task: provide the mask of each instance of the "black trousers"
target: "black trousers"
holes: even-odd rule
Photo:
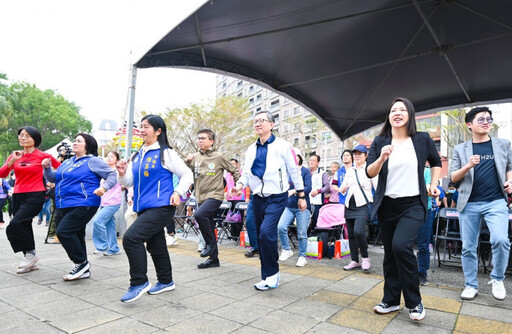
[[[172,268],[168,249],[166,244],[164,228],[168,223],[170,219],[174,219],[175,207],[167,206],[148,209],[138,213],[137,218],[125,233],[123,239],[123,247],[128,258],[130,267],[130,285],[135,286],[143,284],[148,281],[147,272],[147,258],[146,249],[143,243],[146,243],[147,250],[151,255],[155,268],[158,281],[164,284],[169,284],[172,280]]]
[[[346,218],[347,229],[349,240],[349,244],[351,259],[352,261],[359,262],[359,250],[362,258],[368,258],[368,248],[366,232],[366,228],[367,218],[356,218],[354,219]]]
[[[93,218],[99,207],[82,206],[84,207],[74,207],[57,209],[58,215],[60,215],[61,219],[56,230],[57,237],[62,245],[71,261],[75,263],[81,263],[87,260],[87,255],[85,237],[86,232],[85,231],[87,223]]]
[[[4,198],[0,199],[0,223],[4,223],[3,216],[3,209],[7,201],[7,198]]]
[[[45,191],[40,192],[18,193],[13,194],[13,211],[14,215],[6,229],[6,234],[9,241],[14,252],[27,251],[35,250],[35,244],[32,226],[32,219],[41,211],[45,198]]]
[[[382,301],[390,305],[399,305],[402,291],[405,299],[405,306],[410,309],[416,307],[421,301],[419,286],[418,267],[416,258],[413,251],[413,246],[418,234],[419,230],[425,219],[425,211],[419,196],[393,199],[385,196],[378,211],[378,218],[385,251],[383,265],[385,282],[384,287],[384,296]]]
[[[212,245],[214,248],[213,252],[210,258],[214,259],[218,259],[218,252],[217,241],[215,235],[215,223],[214,219],[222,202],[222,201],[213,198],[209,198],[199,205],[199,208],[194,212],[194,217],[198,224],[202,235],[207,245]]]

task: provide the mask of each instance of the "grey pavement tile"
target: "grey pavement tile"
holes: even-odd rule
[[[154,327],[141,322],[134,319],[126,318],[121,319],[105,323],[76,333],[83,334],[92,334],[115,333],[131,334],[134,333],[142,334],[149,333],[154,333],[158,330]]]
[[[30,281],[25,278],[29,275],[24,276],[13,273],[8,273],[0,269],[0,282],[2,282],[2,289],[26,284]],[[29,274],[34,275],[35,273],[36,272],[32,272]]]
[[[210,334],[219,334],[230,333],[236,329],[241,327],[241,324],[223,318],[208,314],[203,314],[192,318],[190,318],[172,326],[165,328],[165,330],[176,334],[180,333],[187,334],[193,333]]]
[[[290,273],[288,273],[281,271],[280,274],[280,282],[287,283],[291,282],[297,279],[304,277],[303,275],[299,275]],[[260,268],[258,268],[258,273],[260,273]],[[261,276],[259,275],[258,276],[261,280]],[[258,282],[253,282],[256,283]]]
[[[14,299],[20,296],[27,295],[35,293],[47,291],[51,291],[51,289],[47,287],[31,282],[25,281],[25,284],[7,287],[2,287],[1,293],[0,295],[0,299],[9,303]]]
[[[509,294],[505,300],[497,300],[490,294],[479,292],[479,293],[475,299],[471,301],[465,301],[462,303],[473,303],[481,305],[486,305],[488,306],[502,308],[512,310],[512,299]]]
[[[28,307],[24,308],[23,311],[39,319],[49,320],[53,320],[61,316],[78,311],[86,309],[94,308],[93,304],[70,297],[67,297],[53,302],[42,304],[38,304]]]
[[[112,302],[116,301],[120,302],[120,298],[126,293],[126,289],[116,288],[107,289],[102,291],[85,293],[86,294],[77,295],[76,298],[90,303],[96,305],[100,306],[108,304]]]
[[[280,309],[302,298],[295,295],[290,295],[289,293],[281,292],[280,287],[276,289],[271,289],[264,291],[257,291],[258,293],[250,297],[251,303],[258,305],[269,307],[275,309]]]
[[[213,290],[231,285],[232,283],[219,279],[219,276],[212,276],[202,279],[200,279],[184,283],[183,285],[187,287],[192,287],[205,291],[211,291]]]
[[[131,318],[137,319],[139,321],[157,328],[163,329],[193,317],[200,315],[202,313],[196,310],[190,309],[179,303],[168,302],[156,308],[146,309],[148,308],[143,308],[138,312],[132,315]]]
[[[249,326],[244,326],[232,332],[229,333],[231,334],[268,334],[269,332],[265,330],[264,330]]]
[[[435,333],[437,334],[452,333],[452,330],[444,329],[437,327],[429,326],[426,322],[422,321],[418,321],[414,322],[411,320],[404,320],[395,318],[382,330],[382,334],[408,333],[420,334],[423,333],[428,334]]]
[[[254,327],[269,331],[269,332],[278,334],[299,333],[303,333],[309,330],[318,324],[321,321],[280,310],[276,310],[263,317],[252,322],[250,325]]]
[[[7,303],[0,301],[0,314],[1,314],[12,311],[16,310],[17,309],[13,306]]]
[[[62,280],[58,283],[52,286],[52,290],[53,289],[72,296],[76,296],[103,291],[113,288],[111,286],[107,285],[101,281],[99,281],[92,279],[80,279],[82,280],[70,281],[66,281]],[[128,285],[125,287],[128,288]]]
[[[228,286],[215,289],[211,291],[213,293],[238,300],[243,300],[260,293],[260,292],[256,290],[251,282],[244,282],[236,284],[232,284]]]
[[[362,334],[367,332],[362,331],[358,331],[358,330],[329,323],[323,322],[317,325],[304,333],[307,334],[333,334],[337,333],[356,334]]]
[[[281,309],[288,312],[307,317],[313,318],[317,320],[324,321],[331,316],[343,308],[340,306],[321,302],[305,299],[301,299]]]
[[[9,312],[2,313],[2,317],[0,327],[0,333],[64,333],[57,328],[53,327],[50,323],[36,319],[33,317],[21,311],[17,310]]]
[[[234,284],[243,282],[250,281],[260,278],[260,274],[253,274],[246,272],[245,272],[237,270],[233,271],[216,276],[215,277],[217,280],[225,282],[228,284]]]
[[[290,282],[285,281],[280,285],[279,289],[284,292],[299,296],[306,297],[333,284],[333,281],[317,278],[304,276],[296,279]]]
[[[421,294],[423,294],[437,297],[453,299],[454,300],[461,301],[460,295],[462,291],[462,289],[457,289],[439,288],[431,286],[422,286],[420,290]]]
[[[420,323],[422,326],[426,326],[432,328],[438,328],[435,330],[445,330],[452,331],[455,327],[457,319],[457,314],[450,313],[433,310],[426,308],[426,315],[424,319],[419,322],[415,322],[410,319],[409,313],[408,309],[404,307],[400,311],[398,315],[391,321],[399,320],[408,323]]]
[[[38,305],[42,305],[53,302],[69,298],[68,296],[62,293],[49,289],[48,290],[18,295],[9,299],[8,303],[18,308],[22,309],[33,306]]]
[[[499,307],[494,307],[485,305],[481,305],[474,303],[463,303],[460,313],[466,315],[486,319],[505,322],[512,323],[512,314],[510,309],[503,308]]]
[[[111,311],[113,311],[126,316],[132,316],[143,311],[163,308],[168,303],[166,300],[159,298],[153,298],[157,296],[151,296],[146,294],[142,296],[137,300],[133,302],[129,303],[124,303],[120,301],[121,296],[125,293],[119,295],[118,300],[112,302],[101,306]]]
[[[97,308],[90,308],[58,316],[50,322],[55,327],[67,332],[75,332],[87,329],[125,317],[123,315],[105,309]]]
[[[380,283],[382,280],[374,278],[367,277],[363,277],[358,275],[350,275],[336,282],[325,288],[325,290],[328,290],[345,293],[356,295],[362,295],[371,289],[376,285]]]
[[[247,324],[259,318],[263,317],[267,314],[273,311],[274,309],[266,307],[253,304],[249,298],[245,301],[237,301],[233,303],[220,308],[209,312],[211,314],[230,320],[244,324]]]
[[[198,295],[187,298],[179,301],[180,304],[188,308],[204,312],[207,312],[221,307],[232,303],[236,301],[235,299],[217,295],[217,294],[205,292]]]
[[[31,275],[24,274],[24,278],[29,281],[45,284],[49,284],[54,283],[58,281],[62,281],[62,277],[66,272],[43,265],[39,265],[39,270],[30,273]]]

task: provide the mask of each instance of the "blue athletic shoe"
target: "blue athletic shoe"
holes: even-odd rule
[[[151,295],[153,295],[168,291],[171,291],[175,289],[175,286],[173,281],[167,284],[162,283],[158,281],[155,285],[155,286],[148,290],[147,293]]]
[[[128,303],[137,300],[140,296],[146,292],[151,288],[151,283],[150,285],[149,281],[145,283],[140,285],[134,286],[130,286],[128,290],[125,294],[121,299],[122,302],[124,302]]]

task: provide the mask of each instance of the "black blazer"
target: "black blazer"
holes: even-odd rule
[[[434,141],[432,140],[427,132],[417,132],[412,138],[413,145],[415,150],[418,163],[418,178],[421,200],[426,212],[427,208],[427,191],[425,186],[424,171],[426,161],[429,161],[430,167],[442,167],[441,159],[437,151]],[[372,206],[371,218],[374,218],[382,202],[386,188],[388,169],[388,160],[386,160],[383,165],[379,173],[378,185],[374,196],[374,200]],[[376,136],[369,151],[366,168],[380,157],[381,150],[383,146],[391,144],[392,137]]]

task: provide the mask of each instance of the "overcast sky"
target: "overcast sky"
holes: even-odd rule
[[[6,74],[11,81],[25,81],[35,84],[41,89],[54,89],[66,98],[81,107],[81,113],[96,124],[99,119],[108,118],[117,120],[121,118],[126,104],[130,65],[135,62],[167,33],[203,4],[205,0],[95,0],[81,1],[59,0],[1,0],[0,5],[0,72]],[[137,91],[135,104],[136,110],[144,110],[156,113],[165,111],[166,107],[183,107],[191,103],[215,98],[215,75],[197,71],[159,68],[138,70]]]

